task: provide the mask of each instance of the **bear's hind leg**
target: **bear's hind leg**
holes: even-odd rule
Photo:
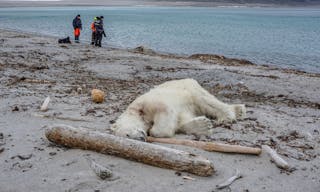
[[[187,134],[192,134],[200,136],[201,135],[207,135],[211,132],[209,130],[213,127],[211,122],[207,117],[203,116],[199,116],[194,118],[189,121],[184,123],[179,127],[178,131]]]
[[[240,118],[239,117],[243,118],[245,115],[245,109],[244,105],[230,105],[219,100],[214,96],[210,94],[210,93],[203,89],[202,89],[198,91],[200,91],[199,97],[196,97],[196,102],[200,109],[201,113],[207,116],[214,118],[216,118],[218,123],[222,123],[233,122]],[[238,113],[239,115],[236,114]]]

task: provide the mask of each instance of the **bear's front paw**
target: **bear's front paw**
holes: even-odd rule
[[[222,116],[218,117],[217,118],[217,124],[223,124],[232,123],[236,121],[236,114],[233,112],[231,111],[227,113]]]
[[[246,118],[246,108],[244,104],[237,104],[233,105],[233,107],[236,115],[236,119],[238,119],[238,120]]]

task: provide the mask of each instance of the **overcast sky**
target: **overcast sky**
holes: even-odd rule
[[[10,1],[62,1],[60,0],[0,0],[0,2],[3,1],[1,2]]]

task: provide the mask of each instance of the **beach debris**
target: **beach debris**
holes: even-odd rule
[[[39,114],[36,113],[32,114],[34,117],[45,118],[54,119],[65,120],[69,121],[82,122],[90,122],[93,120],[87,120],[82,118],[68,117],[58,116],[54,114],[53,115],[45,114]]]
[[[235,175],[231,177],[222,183],[217,185],[216,186],[217,189],[222,189],[229,186],[230,185],[236,180],[240,178],[242,178],[242,174],[238,171],[240,170],[236,170],[236,171]]]
[[[163,168],[165,168],[192,173],[201,176],[212,176],[214,169],[212,162],[203,157],[183,151],[144,142],[116,136],[107,133],[81,127],[77,128],[66,125],[56,125],[46,130],[45,134],[49,141],[72,148],[78,148],[87,150],[91,150],[106,154],[119,156],[128,159]]]
[[[26,83],[30,83],[43,84],[53,84],[57,82],[53,81],[52,81],[40,79],[33,79],[24,77],[20,77],[22,78],[18,79],[18,81],[22,81]]]
[[[54,152],[49,152],[49,155],[52,156],[56,155],[58,153]]]
[[[28,154],[26,155],[19,155],[15,156],[17,157],[21,160],[27,160],[31,158],[32,156],[32,154]]]
[[[276,151],[271,148],[267,145],[262,145],[262,147],[263,151],[264,151],[270,155],[271,159],[271,161],[275,163],[277,167],[281,168],[282,169],[289,169],[290,167],[288,163],[278,155]]]
[[[0,146],[5,144],[5,140],[4,142],[5,138],[4,140],[4,134],[0,132]]]
[[[5,149],[6,148],[0,148],[0,153],[2,153]]]
[[[196,179],[192,177],[188,176],[183,176],[182,178],[186,180],[190,180],[195,181]]]
[[[12,165],[11,169],[17,170],[21,170],[23,172],[29,171],[33,166],[30,162],[17,162],[13,164]]]
[[[201,149],[212,152],[215,151],[215,152],[234,153],[247,154],[258,155],[261,153],[261,149],[259,148],[247,147],[238,145],[234,145],[211,142],[197,141],[196,141],[184,139],[166,138],[161,138],[147,137],[147,141],[150,142],[154,142],[170,144],[184,145]]]
[[[104,179],[109,178],[113,176],[113,172],[109,169],[95,162],[95,161],[88,157],[86,157],[87,162],[88,162],[90,167],[94,172],[97,176],[103,180],[106,180]]]
[[[12,112],[19,111],[20,110],[18,106],[14,106],[13,108],[12,106]]]
[[[40,111],[44,112],[48,110],[48,106],[50,101],[50,97],[48,96],[44,101],[41,107],[40,106]]]
[[[83,91],[81,87],[78,87],[77,89],[77,93],[79,94],[83,93],[81,92]]]
[[[156,52],[153,50],[149,48],[143,46],[139,46],[137,47],[132,50],[134,53],[137,53],[149,55],[156,55]]]
[[[101,103],[104,102],[105,97],[105,93],[102,91],[98,89],[94,89],[91,91],[91,95],[93,102],[97,103]]]

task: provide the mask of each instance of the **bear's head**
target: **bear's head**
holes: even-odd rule
[[[140,115],[129,113],[123,113],[116,122],[112,125],[111,129],[112,129],[114,135],[142,141],[146,141],[147,133],[147,129],[148,129],[146,124]]]

